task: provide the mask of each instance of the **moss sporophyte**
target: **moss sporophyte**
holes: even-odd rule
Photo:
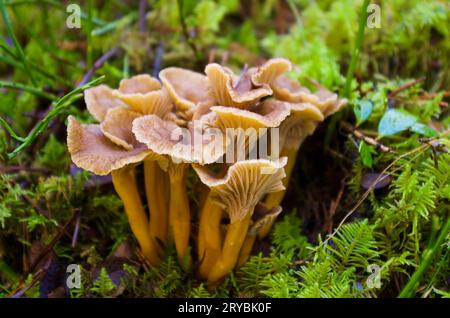
[[[158,265],[168,244],[175,244],[179,261],[187,269],[198,263],[198,275],[212,285],[222,280],[235,268],[244,264],[248,258],[254,242],[268,234],[274,221],[281,211],[280,205],[294,165],[298,150],[306,137],[312,134],[320,122],[346,104],[346,100],[338,99],[337,95],[323,89],[314,93],[284,75],[292,66],[288,60],[276,57],[257,67],[246,68],[237,76],[229,68],[213,63],[207,65],[203,74],[180,68],[170,67],[162,70],[159,75],[160,81],[147,75],[138,75],[121,81],[118,89],[112,89],[104,84],[85,90],[85,102],[88,110],[100,124],[82,125],[73,117],[69,117],[68,132],[68,146],[73,162],[79,167],[99,175],[111,174],[116,191],[123,202],[130,226],[145,258],[153,267]],[[135,169],[141,163],[144,169],[144,183],[148,213],[141,199]],[[188,175],[192,168],[204,187],[190,197]],[[195,243],[196,249],[190,248],[190,243]],[[266,140],[263,148],[260,140]],[[198,227],[192,223],[198,219]]]

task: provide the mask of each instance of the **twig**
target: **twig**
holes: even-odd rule
[[[378,184],[380,180],[393,173],[399,170],[401,168],[399,167],[395,169],[390,173],[386,172],[392,167],[400,160],[403,158],[418,152],[411,160],[411,161],[418,157],[421,153],[430,147],[430,145],[426,144],[418,147],[408,152],[403,154],[398,157],[386,167],[372,183],[366,191],[361,197],[352,209],[347,213],[333,232],[333,233],[326,238],[316,249],[320,248],[322,246],[332,239],[344,224],[347,219],[352,215],[365,200],[369,195],[374,188],[374,186]]]
[[[391,99],[401,92],[406,90],[413,86],[414,86],[426,80],[426,77],[421,77],[421,78],[414,80],[403,85],[393,91],[388,95],[388,99]]]
[[[96,70],[100,68],[106,61],[118,53],[120,49],[118,47],[114,47],[114,48],[104,54],[93,64],[92,68],[88,70],[88,71],[80,82],[76,87],[80,87],[86,84],[90,79]]]
[[[75,248],[77,242],[80,225],[81,219],[81,213],[78,213],[76,219],[76,221],[73,234],[72,237],[72,248]]]
[[[140,0],[139,5],[139,27],[141,32],[145,32],[146,28],[146,17],[147,1],[145,0]]]
[[[55,236],[51,241],[41,252],[36,258],[31,265],[29,271],[24,275],[25,277],[35,269],[36,267],[42,260],[53,248],[67,229],[70,224],[74,221],[79,213],[79,209],[75,209],[70,219],[63,225]]]
[[[162,42],[158,45],[158,46],[156,50],[156,55],[153,66],[153,71],[152,73],[153,77],[158,78],[158,75],[161,68],[162,56],[164,52],[164,46]]]
[[[44,168],[38,168],[23,166],[8,166],[0,165],[0,174],[9,173],[13,173],[25,171],[35,173],[48,174],[50,171],[48,169]]]
[[[347,131],[353,134],[357,139],[362,140],[368,144],[375,146],[375,147],[383,152],[390,153],[396,153],[396,151],[389,147],[384,145],[376,140],[372,138],[365,135],[360,131],[346,122],[341,122],[341,127],[345,129]]]

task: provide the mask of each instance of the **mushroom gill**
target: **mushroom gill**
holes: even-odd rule
[[[210,188],[211,199],[229,215],[230,221],[220,254],[213,266],[208,274],[208,283],[215,283],[224,277],[235,267],[250,224],[252,214],[257,203],[268,193],[279,191],[284,188],[281,181],[285,175],[283,167],[286,165],[286,158],[282,158],[276,161],[271,161],[263,159],[240,161],[232,165],[228,170],[225,176],[221,178],[217,178],[209,173],[206,167],[197,165],[193,166],[201,181]]]

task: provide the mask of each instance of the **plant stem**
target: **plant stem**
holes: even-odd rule
[[[87,26],[86,30],[87,50],[87,54],[86,58],[87,60],[86,64],[88,69],[91,69],[93,64],[93,57],[92,38],[93,18],[93,4],[92,0],[88,0],[88,11],[87,9],[88,17]]]
[[[18,83],[15,83],[7,81],[1,81],[0,79],[0,87],[21,90],[28,92],[37,96],[42,97],[49,100],[54,101],[58,99],[58,97],[52,94],[47,93],[40,89],[22,84]]]
[[[411,277],[408,282],[400,293],[398,297],[401,298],[408,298],[413,297],[418,286],[419,285],[423,275],[428,268],[431,264],[438,252],[442,247],[447,236],[450,231],[450,216],[446,222],[443,226],[439,235],[437,239],[434,244],[425,250],[423,254],[422,261],[419,266]]]
[[[53,107],[47,114],[35,127],[28,135],[27,137],[23,138],[23,142],[12,152],[7,155],[11,159],[17,156],[21,152],[29,146],[47,127],[51,120],[55,117],[65,108],[72,104],[76,100],[77,100],[83,96],[80,93],[89,88],[98,84],[106,77],[102,76],[84,85],[73,90],[55,102]]]
[[[351,85],[354,74],[358,60],[364,35],[365,28],[367,23],[367,17],[368,15],[367,8],[369,4],[369,0],[364,0],[364,2],[361,9],[359,25],[357,36],[355,41],[355,45],[353,50],[350,64],[347,73],[346,77],[346,81],[344,89],[344,97],[348,98],[350,97]]]
[[[12,40],[16,49],[18,55],[25,69],[29,70],[27,59],[22,48],[15,35],[13,31],[12,25],[7,11],[5,7],[4,0],[0,0],[0,12],[3,18],[5,26],[9,36]],[[30,70],[29,75],[30,79],[34,86],[38,85],[37,84],[32,72]]]

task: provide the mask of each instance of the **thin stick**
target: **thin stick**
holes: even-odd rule
[[[146,17],[147,1],[145,0],[140,0],[139,5],[139,27],[141,32],[145,32],[146,28]]]
[[[107,52],[98,59],[88,71],[80,82],[76,87],[80,87],[84,85],[88,82],[93,75],[96,70],[103,66],[104,63],[109,59],[114,56],[118,53],[120,49],[116,47]]]
[[[375,146],[375,147],[383,152],[392,153],[396,153],[396,151],[372,138],[365,135],[360,131],[350,125],[350,124],[346,122],[342,122],[341,125],[345,130],[353,134],[357,139],[362,140],[368,144]]]
[[[419,152],[415,157],[411,159],[411,161],[418,157],[422,152],[431,147],[430,145],[424,144],[402,155],[397,158],[383,170],[370,186],[353,208],[346,214],[332,234],[325,239],[317,248],[317,249],[328,242],[329,240],[333,238],[343,225],[348,218],[352,215],[365,200],[373,189],[376,184],[383,178],[399,170],[400,168],[394,169],[390,174],[386,172],[393,166],[401,159],[410,155],[414,153]]]
[[[426,80],[426,77],[421,77],[421,78],[414,80],[403,85],[393,91],[388,95],[388,99],[392,99],[395,96],[401,92],[406,90],[413,86],[414,86]]]

